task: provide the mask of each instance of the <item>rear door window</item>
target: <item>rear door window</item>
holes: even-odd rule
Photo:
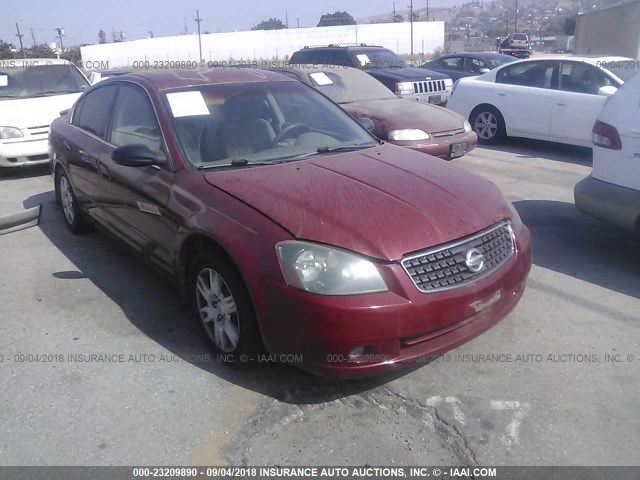
[[[107,141],[107,128],[109,119],[119,87],[118,85],[108,85],[96,89],[88,93],[84,98],[78,121],[75,125],[79,128],[95,135]]]

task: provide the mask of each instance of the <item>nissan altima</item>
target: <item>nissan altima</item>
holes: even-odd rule
[[[489,144],[498,142],[506,136],[525,137],[587,147],[591,147],[591,130],[597,116],[608,97],[614,93],[633,72],[632,68],[615,68],[619,64],[635,66],[637,62],[619,57],[601,57],[549,56],[519,61],[504,65],[480,76],[463,78],[455,83],[447,107],[467,118],[478,136],[479,142]]]
[[[55,190],[63,221],[72,232],[81,233],[90,222],[113,234],[137,253],[176,279],[177,289],[193,306],[193,316],[222,360],[237,363],[257,361],[261,352],[295,355],[297,365],[320,374],[353,377],[370,375],[435,356],[475,337],[506,316],[521,298],[531,263],[530,236],[514,208],[491,182],[439,159],[379,141],[337,105],[307,85],[275,72],[229,69],[128,74],[99,82],[83,94],[70,110],[54,121],[50,135]]]

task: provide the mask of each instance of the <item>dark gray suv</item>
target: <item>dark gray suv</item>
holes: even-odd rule
[[[445,105],[448,100],[453,83],[452,79],[448,75],[421,68],[415,68],[407,64],[404,60],[391,50],[380,46],[372,46],[364,44],[350,45],[341,44],[315,47],[306,47],[295,52],[289,61],[289,65],[303,64],[311,68],[326,65],[345,66],[359,68],[364,70],[382,83],[399,97],[439,105]]]

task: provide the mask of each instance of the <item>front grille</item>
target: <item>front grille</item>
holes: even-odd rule
[[[430,133],[433,138],[452,136],[464,133],[464,128],[457,128],[459,129],[455,129]]]
[[[412,82],[414,91],[415,94],[434,93],[444,93],[446,89],[444,80],[430,80],[428,81],[420,81]]]
[[[28,127],[27,129],[32,136],[39,135],[48,135],[49,131],[49,126],[47,125],[43,125],[45,126],[40,126]]]
[[[502,222],[495,226],[466,238],[405,257],[401,262],[403,267],[419,290],[427,293],[455,288],[468,284],[496,270],[514,254],[514,248],[511,227],[508,222]],[[471,249],[475,249],[486,258],[482,266],[477,272],[472,271],[467,264],[467,254]]]
[[[35,155],[29,156],[26,158],[30,161],[36,161],[48,159],[49,155],[47,154],[41,154],[39,155]]]

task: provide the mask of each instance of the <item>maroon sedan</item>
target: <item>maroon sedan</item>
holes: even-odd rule
[[[514,208],[491,182],[448,163],[377,140],[354,119],[314,89],[279,73],[231,69],[214,71],[157,72],[123,75],[97,84],[82,95],[72,109],[53,122],[50,135],[55,190],[67,227],[76,234],[91,222],[114,234],[139,254],[177,279],[181,293],[194,304],[194,314],[221,360],[234,363],[258,361],[263,350],[317,373],[363,377],[439,354],[478,335],[506,316],[520,300],[531,263],[530,236]]]
[[[292,65],[288,68],[277,71],[302,81],[323,93],[359,121],[380,139],[448,160],[462,156],[476,147],[478,138],[468,121],[460,115],[443,107],[399,98],[385,86],[370,75],[355,68],[335,66],[325,66],[321,68],[313,68],[300,65]]]

